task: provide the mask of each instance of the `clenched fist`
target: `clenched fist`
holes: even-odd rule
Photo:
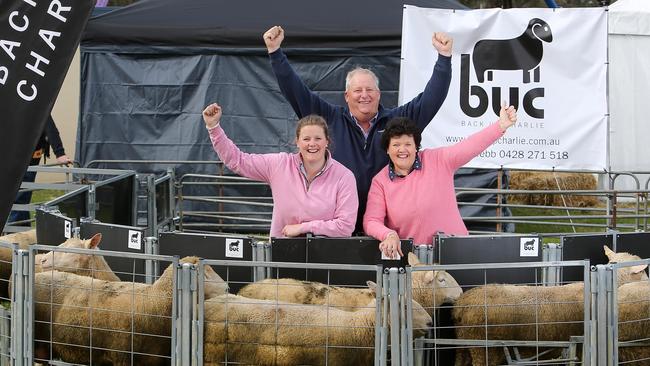
[[[499,125],[501,129],[505,132],[509,128],[515,124],[517,120],[516,110],[513,105],[508,106],[505,102],[502,102],[499,118]]]
[[[452,49],[453,39],[443,32],[435,32],[432,37],[432,43],[433,47],[437,50],[439,54],[445,56],[450,57],[452,53]]]
[[[274,52],[279,49],[284,38],[284,32],[281,26],[273,26],[263,34],[263,38],[265,43],[267,47],[268,53]]]
[[[205,108],[202,113],[203,118],[206,126],[209,129],[216,127],[220,123],[220,119],[222,115],[222,108],[216,103],[212,103]]]

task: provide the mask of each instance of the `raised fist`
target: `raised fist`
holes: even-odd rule
[[[216,103],[212,103],[203,110],[202,114],[206,127],[210,129],[216,127],[220,123],[220,119],[222,115],[222,108]]]
[[[435,32],[432,37],[432,43],[433,47],[437,50],[439,54],[449,57],[452,53],[452,49],[453,39],[443,32]]]
[[[279,49],[284,38],[284,32],[281,26],[273,26],[263,34],[263,38],[267,48],[269,54],[270,53],[274,52]]]

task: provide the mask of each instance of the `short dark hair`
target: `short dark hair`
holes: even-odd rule
[[[381,138],[381,145],[384,150],[387,151],[392,138],[405,135],[413,137],[418,151],[420,150],[422,137],[419,129],[415,123],[411,119],[404,117],[395,117],[388,122]]]

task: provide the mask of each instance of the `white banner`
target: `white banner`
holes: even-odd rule
[[[501,100],[518,108],[518,123],[499,140],[465,166],[480,168],[507,168],[604,171],[607,166],[607,107],[606,92],[607,34],[606,11],[600,8],[546,9],[495,9],[462,11],[404,6],[400,87],[400,104],[410,100],[422,91],[431,74],[437,55],[431,43],[432,34],[440,30],[453,36],[452,79],[447,99],[436,116],[423,133],[422,147],[435,147],[453,144],[497,120]]]

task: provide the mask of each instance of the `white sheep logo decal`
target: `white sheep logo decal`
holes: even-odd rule
[[[525,31],[518,37],[513,39],[497,40],[481,40],[476,43],[473,50],[472,59],[478,82],[484,82],[486,71],[488,82],[493,80],[492,70],[522,70],[524,83],[530,83],[530,70],[534,71],[534,81],[539,83],[540,77],[540,70],[539,65],[543,55],[543,42],[552,42],[552,35],[550,27],[544,20],[537,18],[532,18]]]

